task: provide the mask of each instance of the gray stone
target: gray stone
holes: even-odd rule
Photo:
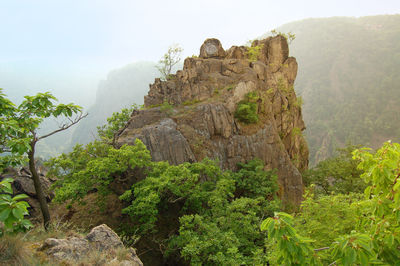
[[[81,260],[92,252],[109,252],[120,248],[124,248],[124,245],[116,233],[106,225],[103,224],[92,229],[90,233],[85,238],[81,237],[72,237],[65,239],[47,238],[39,249],[40,250],[45,252],[51,258],[58,261],[67,261],[73,263]],[[120,261],[115,258],[104,264],[108,265],[121,265],[144,266],[133,248],[129,248],[128,254],[124,260]]]
[[[102,251],[104,250],[115,249],[123,247],[123,243],[115,232],[105,224],[103,224],[96,227],[94,227],[86,237],[86,241],[87,240],[99,250]]]

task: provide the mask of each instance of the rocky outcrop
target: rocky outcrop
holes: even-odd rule
[[[119,249],[124,249],[124,245],[116,233],[111,229],[107,225],[103,224],[92,229],[86,237],[72,237],[65,239],[47,238],[39,249],[53,259],[60,262],[66,261],[69,262],[77,262],[94,252],[98,252],[102,254],[111,254]],[[116,257],[111,258],[109,261],[104,261],[101,265],[122,265],[143,266],[143,264],[136,254],[135,249],[129,248],[123,259]],[[102,256],[106,258],[110,256]]]
[[[155,161],[166,160],[175,165],[186,161],[198,161],[206,157],[218,159],[222,168],[234,170],[238,162],[244,162],[257,157],[264,161],[267,169],[277,169],[281,197],[285,203],[299,204],[303,193],[303,186],[300,172],[308,167],[308,152],[307,145],[302,135],[305,126],[302,118],[301,105],[296,97],[293,87],[297,72],[297,63],[295,58],[289,56],[288,46],[285,37],[277,36],[253,42],[253,47],[235,46],[225,51],[218,39],[207,39],[201,47],[199,57],[185,58],[184,69],[179,71],[167,81],[156,79],[145,99],[145,110],[135,111],[126,127],[116,135],[115,145],[132,144],[136,138],[141,139],[150,151]],[[258,123],[246,124],[234,117],[239,102],[245,99],[251,92],[257,107]],[[250,62],[249,53],[253,55]]]
[[[12,168],[8,168],[2,173],[0,177],[0,181],[4,178],[12,178],[14,181],[12,185],[14,195],[19,194],[25,194],[29,196],[26,200],[30,206],[29,211],[31,218],[36,218],[41,219],[41,214],[39,202],[36,193],[33,182],[32,176],[30,172],[26,167],[23,167],[18,169]],[[54,197],[54,192],[50,188],[52,184],[52,181],[45,177],[46,172],[45,168],[39,165],[38,172],[40,180],[47,202],[50,202]]]

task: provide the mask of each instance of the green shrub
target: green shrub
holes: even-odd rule
[[[320,162],[314,167],[304,172],[303,179],[306,186],[313,184],[317,186],[318,190],[315,191],[316,194],[324,194],[328,195],[333,192],[346,194],[351,192],[362,193],[368,185],[359,176],[363,173],[357,167],[359,161],[352,159],[352,151],[359,147],[349,144],[346,148],[338,149],[337,155]]]
[[[228,91],[232,91],[230,90],[234,89],[235,85],[232,84],[227,86],[224,88]]]
[[[257,114],[258,106],[256,103],[241,101],[239,103],[234,115],[238,120],[247,124],[256,123],[257,123],[259,118]]]
[[[302,132],[300,128],[296,127],[293,128],[291,133],[292,137],[301,136],[302,134]]]
[[[164,162],[155,163],[147,178],[133,185],[132,190],[129,190],[120,198],[132,203],[122,211],[130,216],[138,229],[138,234],[154,241],[157,246],[161,244],[166,246],[165,255],[175,257],[177,252],[191,265],[235,265],[242,264],[249,265],[266,263],[266,253],[264,247],[264,234],[258,229],[263,216],[268,217],[280,206],[274,200],[277,189],[276,176],[272,171],[263,171],[264,165],[260,160],[255,160],[245,164],[239,164],[239,172],[222,171],[216,162],[209,160],[197,163],[186,163],[174,166]],[[162,225],[167,224],[172,225],[177,222],[176,226],[168,229],[175,234],[170,234],[164,239],[159,239],[160,231],[165,230]]]
[[[22,232],[28,230],[33,226],[29,220],[24,219],[24,215],[30,215],[27,209],[29,206],[27,202],[20,200],[27,198],[28,196],[24,194],[20,194],[13,197],[12,198],[13,192],[11,185],[13,178],[6,178],[0,182],[0,222],[4,223],[4,228],[0,228],[0,237],[6,233]]]
[[[299,107],[301,107],[304,103],[303,98],[300,96],[299,95],[294,103],[294,106]]]
[[[169,115],[171,115],[173,109],[173,105],[172,105],[167,101],[165,100],[161,106],[160,105],[160,110],[165,113]]]
[[[356,194],[332,196],[323,196],[315,200],[311,197],[303,201],[301,217],[305,219],[296,228],[291,215],[283,213],[276,213],[275,217],[266,219],[261,226],[262,230],[268,231],[268,238],[276,242],[276,251],[279,263],[289,265],[397,265],[400,260],[400,194],[400,144],[387,142],[376,152],[371,152],[371,149],[363,148],[352,152],[354,158],[359,162],[358,169],[362,170],[361,178],[370,185],[365,190],[363,195]],[[313,236],[317,241],[302,237],[300,233]],[[315,246],[311,243],[326,245],[325,247]],[[323,251],[327,251],[322,255],[318,252]]]
[[[200,102],[200,100],[194,99],[192,100],[191,100],[183,102],[183,104],[184,106],[188,106],[193,105]]]
[[[257,102],[260,98],[257,93],[258,92],[249,92],[245,97],[245,99],[239,102],[235,112],[234,115],[238,120],[247,124],[256,123],[258,122],[259,118],[257,112],[258,114],[258,104]]]
[[[255,62],[257,61],[263,47],[263,44],[256,46],[247,47],[246,55],[247,55],[249,61],[251,62]]]

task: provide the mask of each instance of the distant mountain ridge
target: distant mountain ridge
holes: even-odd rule
[[[303,114],[307,129],[305,134],[310,148],[310,163],[315,163],[332,155],[336,148],[343,146],[348,142],[370,146],[377,148],[386,140],[400,141],[400,77],[399,73],[400,65],[400,15],[382,15],[377,16],[354,18],[345,17],[319,18],[308,19],[291,23],[281,26],[277,30],[283,32],[292,32],[297,36],[290,46],[292,54],[297,58],[299,66],[298,76],[295,85],[295,91],[304,98]]]
[[[160,75],[153,62],[139,62],[130,64],[118,69],[111,71],[108,75],[107,79],[100,82],[98,88],[95,102],[88,110],[89,116],[80,122],[73,134],[71,143],[74,145],[78,143],[85,144],[91,141],[96,137],[97,131],[97,126],[100,126],[106,123],[106,119],[111,116],[113,112],[117,112],[126,107],[130,107],[134,103],[139,105],[143,104],[143,98],[149,88],[149,84],[154,81],[155,78]]]

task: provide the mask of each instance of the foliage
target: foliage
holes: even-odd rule
[[[188,106],[193,105],[200,102],[199,100],[195,99],[191,100],[190,100],[183,102],[183,104],[184,106]]]
[[[120,129],[126,125],[133,111],[140,108],[134,104],[129,109],[125,108],[118,112],[113,113],[111,117],[107,119],[108,124],[98,127],[98,133],[100,140],[93,141],[85,146],[81,145],[76,145],[70,153],[61,155],[50,159],[46,164],[49,169],[48,175],[59,180],[54,184],[55,190],[55,201],[62,202],[70,200],[70,204],[75,201],[86,203],[82,200],[89,191],[95,190],[99,192],[99,203],[100,208],[104,205],[105,196],[110,193],[109,184],[117,178],[122,178],[129,171],[136,167],[140,168],[145,167],[150,164],[151,158],[149,152],[141,141],[137,139],[134,146],[129,146],[125,145],[118,149],[113,147],[114,136]]]
[[[247,47],[246,55],[247,55],[249,61],[251,62],[255,62],[257,61],[262,49],[263,49],[263,44],[260,45]]]
[[[375,153],[370,153],[368,149],[364,148],[353,152],[355,158],[361,161],[359,168],[363,170],[362,178],[367,182],[371,182],[371,186],[367,187],[365,193],[367,197],[371,198],[372,204],[372,221],[368,221],[371,229],[369,233],[373,243],[374,251],[378,254],[378,258],[386,263],[391,264],[397,263],[400,259],[400,166],[400,144],[387,142]]]
[[[291,132],[292,137],[301,136],[302,136],[302,130],[298,127],[294,127]]]
[[[259,119],[258,114],[258,103],[259,97],[256,92],[249,92],[245,97],[245,99],[239,102],[235,111],[234,115],[238,120],[247,124],[256,123],[257,123]]]
[[[231,85],[227,85],[224,89],[227,89],[225,90],[230,91],[235,88],[235,85],[233,84],[229,84]]]
[[[310,255],[311,250],[307,243],[300,243],[296,237],[297,232],[293,226],[290,215],[284,214],[289,220],[284,227],[278,226],[276,222],[283,214],[276,214],[274,218],[267,218],[263,223],[262,229],[268,230],[269,237],[278,242],[287,241],[285,245],[278,245],[278,255],[285,258],[288,265],[295,265],[312,257],[317,258],[315,253],[321,250],[332,250],[325,258],[335,264],[344,265],[351,265],[358,264],[362,265],[375,264],[396,265],[400,259],[400,153],[400,144],[387,142],[376,153],[371,153],[369,149],[363,148],[353,152],[354,158],[360,161],[358,168],[363,171],[361,176],[366,182],[371,183],[365,190],[365,200],[356,202],[359,206],[350,205],[350,208],[344,207],[348,213],[339,217],[346,220],[347,227],[340,230],[340,234],[330,246],[314,250],[314,255]],[[337,209],[326,209],[320,210],[325,213],[333,212],[338,215],[342,212],[335,198],[328,199],[325,195],[324,200],[329,202],[322,204],[326,206],[330,204]],[[334,236],[326,229],[321,229],[321,224],[314,223],[309,226],[312,230],[322,230],[328,239],[322,240],[327,242]],[[335,218],[326,213],[322,220],[336,226]],[[292,252],[294,244],[296,249],[302,248],[303,252],[297,252],[297,257],[291,257],[286,254]],[[311,201],[306,201],[305,206],[310,209],[318,207]],[[316,216],[306,212],[302,215],[312,218]],[[351,229],[351,220],[353,220],[354,228],[350,233],[345,232]],[[316,263],[322,263],[319,257]],[[355,214],[351,215],[355,210]]]
[[[356,230],[359,222],[359,216],[370,214],[369,208],[371,207],[368,201],[363,201],[363,194],[356,193],[327,195],[315,196],[313,192],[314,186],[311,187],[306,194],[299,213],[295,217],[296,228],[299,233],[315,240],[314,245],[317,247],[323,247],[331,245],[334,242],[338,235],[350,234],[352,230]],[[330,224],[335,226],[326,226]]]
[[[306,186],[312,184],[316,184],[316,194],[320,194],[320,193],[328,195],[333,192],[346,194],[350,192],[362,193],[368,185],[364,180],[360,178],[361,172],[357,167],[359,161],[352,159],[352,151],[360,146],[348,145],[344,148],[338,150],[338,155],[320,162],[314,167],[306,171],[302,176]]]
[[[297,96],[295,103],[294,101],[294,106],[298,107],[299,108],[303,106],[304,102],[302,97],[301,96]]]
[[[271,30],[272,37],[273,36],[278,36],[278,35],[282,36],[287,40],[290,45],[292,42],[296,37],[296,35],[291,32],[284,33],[276,30],[277,29],[275,29]]]
[[[314,252],[311,245],[312,240],[300,236],[293,227],[293,217],[283,212],[276,212],[272,218],[266,218],[261,225],[261,230],[268,230],[268,238],[276,240],[276,247],[280,252],[277,259],[277,263],[280,265],[318,265],[318,262],[314,256]]]
[[[120,198],[132,203],[122,211],[130,216],[139,229],[138,233],[148,238],[159,239],[155,241],[166,246],[165,254],[170,257],[177,249],[184,259],[194,265],[225,265],[241,263],[248,264],[265,262],[266,255],[263,249],[264,243],[264,235],[259,231],[259,226],[263,218],[272,215],[273,211],[277,209],[277,204],[274,200],[277,189],[276,175],[271,172],[265,172],[261,161],[257,160],[244,164],[239,165],[239,171],[235,173],[227,171],[223,172],[215,162],[208,160],[197,163],[186,163],[176,166],[172,166],[165,162],[154,163],[145,179],[133,185],[132,189],[123,194]],[[178,225],[169,229],[165,238],[160,238],[163,229],[158,224]]]
[[[159,63],[156,67],[159,71],[163,80],[168,80],[170,77],[172,69],[175,65],[179,63],[181,59],[181,55],[183,51],[183,50],[178,44],[174,44],[168,48],[168,50],[164,55],[162,59],[160,59]]]
[[[107,118],[107,124],[100,126],[97,127],[97,131],[100,138],[102,142],[110,143],[110,144],[114,141],[114,137],[117,132],[126,125],[127,121],[130,119],[131,115],[134,110],[138,110],[140,108],[135,104],[134,104],[129,108],[124,108],[119,112],[114,112],[111,117]]]
[[[151,158],[150,154],[143,143],[138,138],[133,146],[123,145],[119,150],[106,143],[98,141],[90,143],[84,147],[80,145],[75,146],[73,151],[68,154],[63,154],[58,157],[51,159],[47,164],[50,168],[48,175],[59,178],[55,185],[55,201],[62,202],[69,200],[74,201],[80,201],[90,191],[94,189],[97,190],[102,199],[110,193],[109,184],[118,177],[133,169],[146,167],[150,164]]]
[[[160,110],[165,113],[169,115],[173,114],[172,113],[173,107],[173,105],[171,105],[166,99],[161,106],[160,104]]]
[[[1,109],[0,126],[0,140],[1,154],[0,169],[1,170],[8,166],[20,163],[23,157],[27,155],[29,163],[29,169],[31,173],[43,217],[44,225],[46,229],[50,221],[50,216],[43,190],[42,190],[35,164],[35,147],[37,142],[43,139],[65,130],[77,123],[86,116],[82,114],[81,107],[73,104],[54,104],[57,100],[54,96],[49,93],[39,93],[35,96],[24,96],[25,100],[17,107],[9,100],[5,96],[0,88],[0,105]],[[57,129],[47,134],[39,136],[38,131],[40,125],[44,119],[51,117],[63,117],[68,120]],[[70,119],[76,114],[75,119]]]
[[[4,223],[4,228],[0,228],[0,236],[4,235],[5,233],[9,233],[25,231],[29,229],[33,226],[30,221],[24,218],[24,216],[29,214],[27,209],[29,206],[27,202],[20,200],[27,198],[28,196],[24,194],[20,194],[13,197],[12,198],[13,192],[11,185],[14,179],[8,178],[4,178],[0,183],[0,222]]]

